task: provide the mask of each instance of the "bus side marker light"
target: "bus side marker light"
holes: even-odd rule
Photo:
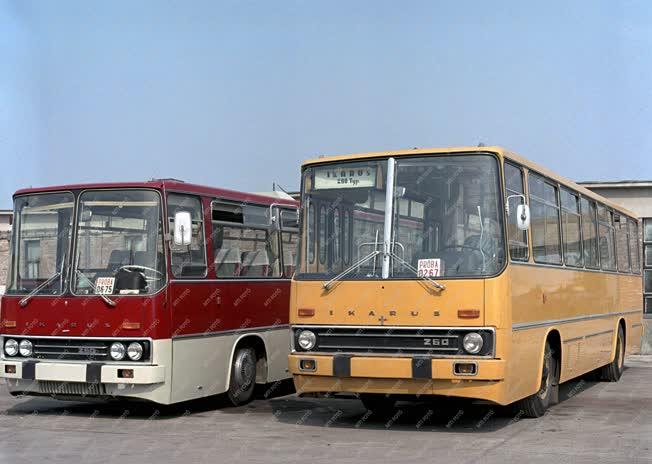
[[[16,366],[14,365],[5,365],[5,373],[8,374],[16,374]]]
[[[316,369],[316,360],[312,359],[301,359],[299,365],[300,370],[305,371],[315,371]]]
[[[298,309],[298,316],[301,317],[311,317],[315,315],[315,310],[311,308],[302,308]]]
[[[480,310],[478,309],[462,309],[458,310],[458,318],[463,319],[475,319],[480,317]]]
[[[134,370],[132,369],[118,369],[118,378],[124,378],[129,379],[134,378]]]

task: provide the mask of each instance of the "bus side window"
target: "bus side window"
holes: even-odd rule
[[[232,278],[236,277],[253,278],[277,277],[281,276],[278,237],[278,231],[272,227],[269,214],[269,207],[264,206],[243,204],[225,201],[213,201],[212,206],[213,244],[214,252],[213,263],[217,278]]]
[[[512,260],[527,261],[529,257],[528,238],[527,231],[519,230],[517,226],[517,217],[516,212],[518,205],[525,203],[522,197],[512,195],[524,195],[524,184],[523,173],[521,168],[505,162],[505,176],[506,198],[508,198],[510,214],[507,221],[508,227],[508,239],[510,256]]]
[[[581,205],[582,227],[583,237],[583,252],[585,267],[593,269],[597,269],[600,267],[599,262],[599,256],[597,228],[596,207],[595,202],[582,198],[580,203]]]
[[[535,262],[561,265],[560,210],[557,195],[558,187],[537,174],[529,173],[529,187],[531,214],[531,225],[533,245],[533,253]]]
[[[566,265],[576,267],[583,267],[581,235],[580,224],[580,204],[578,195],[562,187],[561,192],[561,206],[563,238],[564,254],[564,260]]]
[[[599,205],[598,208],[598,213],[600,253],[601,266],[603,270],[607,270],[616,271],[615,243],[615,232],[613,224],[613,213],[607,210],[605,206]]]
[[[614,218],[615,222],[616,233],[617,263],[618,271],[629,273],[631,270],[631,266],[629,252],[629,230],[626,217],[621,215],[616,214]]]
[[[207,271],[204,238],[203,215],[201,202],[198,197],[178,194],[170,194],[168,197],[168,218],[170,231],[174,231],[174,219],[176,211],[186,211],[190,212],[192,220],[192,238],[190,246],[174,246],[174,240],[170,241],[171,261],[172,274],[176,277],[205,277]]]
[[[638,225],[636,221],[630,219],[628,220],[629,228],[629,244],[630,248],[631,264],[632,272],[636,273],[640,273],[640,251],[641,247],[639,239]]]

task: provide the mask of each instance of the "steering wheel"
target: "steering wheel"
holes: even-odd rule
[[[145,277],[149,281],[158,281],[165,277],[163,273],[153,268],[145,266],[132,264],[134,265],[124,265],[119,268],[118,271],[124,269],[128,271],[139,271],[150,272],[155,274],[155,276]]]

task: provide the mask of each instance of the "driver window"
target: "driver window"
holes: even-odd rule
[[[506,199],[509,204],[509,209],[510,213],[507,220],[509,252],[512,260],[527,261],[529,257],[528,238],[527,231],[520,230],[517,225],[517,211],[518,205],[524,204],[524,198],[518,195],[524,195],[524,179],[522,169],[509,163],[505,163],[504,168],[505,179]]]
[[[198,197],[176,194],[170,194],[168,197],[168,208],[169,230],[174,231],[174,218],[177,211],[186,211],[190,212],[192,220],[192,238],[190,246],[178,246],[174,245],[174,241],[170,241],[171,261],[171,268],[172,272],[175,277],[204,277],[207,271],[204,241],[204,233],[202,207],[200,199]]]

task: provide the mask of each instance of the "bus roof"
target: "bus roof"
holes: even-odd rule
[[[417,148],[389,151],[327,156],[322,156],[304,161],[302,167],[315,164],[328,163],[338,161],[352,161],[358,159],[366,159],[382,157],[397,157],[424,154],[442,154],[459,155],[473,153],[494,153],[500,157],[511,160],[562,184],[587,197],[595,200],[633,218],[638,217],[635,213],[580,185],[571,180],[557,174],[546,168],[500,146],[462,146],[459,147]]]
[[[217,188],[189,183],[174,179],[153,179],[149,181],[135,182],[70,184],[65,185],[20,189],[14,193],[14,197],[21,195],[61,191],[95,189],[147,188],[215,197],[244,202],[268,204],[280,204],[290,206],[298,206],[298,202],[276,196],[261,194],[242,192],[233,190]]]

